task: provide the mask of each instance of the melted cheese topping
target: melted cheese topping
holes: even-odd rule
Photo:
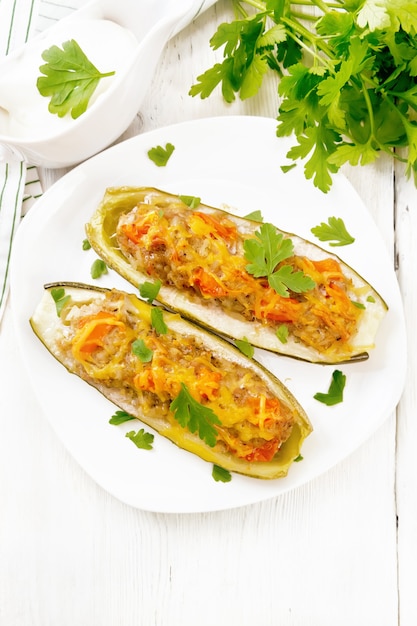
[[[203,405],[211,408],[222,423],[217,427],[217,449],[251,461],[270,461],[291,433],[294,420],[292,409],[276,397],[262,378],[251,369],[235,362],[231,362],[207,349],[198,337],[178,334],[171,329],[165,334],[157,334],[151,324],[149,310],[138,311],[128,296],[114,290],[105,297],[87,304],[75,304],[61,315],[66,330],[60,341],[59,351],[70,356],[77,374],[86,380],[117,390],[132,401],[138,412],[156,415],[166,420],[175,427],[179,427],[170,408],[171,403],[178,395],[184,383],[192,397]],[[136,355],[133,344],[139,339],[143,341],[147,349],[152,351],[152,358],[145,363]]]
[[[353,302],[358,296],[351,280],[344,275],[339,263],[332,258],[316,261],[297,255],[283,261],[276,269],[285,264],[290,265],[294,271],[301,271],[315,282],[315,288],[301,294],[290,292],[289,297],[283,297],[270,287],[266,278],[256,278],[246,270],[247,261],[244,255],[244,240],[255,235],[242,234],[229,216],[221,211],[212,210],[208,213],[189,209],[182,201],[155,195],[120,217],[117,229],[117,238],[120,248],[135,268],[168,286],[173,286],[199,300],[215,303],[231,314],[250,321],[254,320],[277,329],[283,323],[293,337],[323,354],[351,350],[350,341],[358,331],[358,323],[363,313]]]

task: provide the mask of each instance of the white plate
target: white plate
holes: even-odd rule
[[[25,218],[15,238],[11,280],[12,303],[22,355],[40,403],[56,432],[73,456],[98,484],[122,501],[138,508],[161,512],[199,512],[225,509],[265,500],[294,488],[326,471],[357,448],[391,413],[399,400],[405,380],[406,340],[401,298],[392,264],[375,224],[351,185],[343,176],[337,175],[330,193],[324,195],[305,180],[301,167],[283,175],[281,169],[290,141],[276,138],[274,119],[227,116],[184,123],[143,134],[111,148],[74,169],[49,189]],[[255,356],[286,383],[307,411],[314,427],[302,450],[304,460],[294,464],[285,479],[266,481],[234,475],[230,483],[216,483],[211,476],[212,466],[156,434],[152,451],[140,450],[124,434],[132,425],[109,426],[114,406],[77,377],[69,374],[46,350],[32,332],[28,321],[43,292],[43,283],[55,281],[77,281],[133,289],[113,271],[94,282],[90,277],[90,267],[96,257],[93,251],[83,251],[84,227],[101,199],[107,186],[155,186],[174,193],[200,196],[205,203],[231,205],[242,215],[260,209],[265,220],[310,239],[312,227],[334,215],[343,218],[348,229],[356,239],[354,244],[335,250],[379,291],[390,307],[378,334],[376,347],[366,362],[340,366],[347,378],[343,403],[329,408],[312,398],[317,391],[327,391],[334,367],[308,364],[258,351]],[[169,142],[176,147],[166,167],[157,167],[147,156],[148,149]]]

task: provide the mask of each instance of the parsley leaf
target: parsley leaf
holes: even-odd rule
[[[65,288],[52,288],[50,293],[55,303],[57,315],[59,318],[66,303],[71,299],[69,295],[65,295]]]
[[[284,297],[289,297],[289,291],[300,293],[313,289],[316,283],[301,271],[293,271],[292,265],[283,265],[277,269],[277,265],[294,254],[292,239],[284,238],[283,233],[278,233],[273,224],[263,223],[255,234],[255,238],[244,240],[244,250],[246,259],[251,262],[246,267],[247,272],[257,277],[267,277],[270,286],[280,295]]]
[[[277,328],[276,333],[276,335],[280,342],[284,344],[287,343],[288,339],[289,331],[288,327],[286,324],[282,324]]]
[[[106,263],[101,259],[96,259],[93,263],[91,267],[90,273],[92,278],[94,279],[98,279],[99,278],[103,275],[108,273],[108,269]]]
[[[152,361],[153,355],[153,351],[147,347],[143,339],[139,338],[132,343],[132,353],[139,358],[142,363],[147,363]]]
[[[276,228],[271,224],[265,223],[261,225],[259,230],[255,232],[256,239],[248,239],[244,241],[244,249],[246,258],[253,262],[246,267],[247,271],[256,277],[269,276],[280,262],[293,255],[293,245],[291,239],[285,238],[282,234],[277,232]]]
[[[127,432],[125,436],[128,438],[139,448],[147,450],[151,450],[153,448],[154,434],[146,432],[143,428],[136,432],[132,431]]]
[[[163,311],[160,307],[155,307],[151,309],[151,324],[155,331],[159,334],[167,334],[168,328],[163,318]]]
[[[200,205],[201,201],[201,197],[183,195],[179,195],[179,199],[190,208],[193,209],[197,208]]]
[[[284,297],[289,297],[289,291],[296,293],[302,293],[310,290],[314,288],[315,282],[301,271],[294,271],[290,265],[284,265],[268,276],[269,285],[280,295]]]
[[[235,343],[238,349],[246,356],[250,358],[254,357],[254,348],[246,338],[245,338],[241,340],[237,339],[236,338]]]
[[[333,217],[328,217],[328,223],[321,222],[321,224],[312,228],[311,231],[320,241],[330,241],[330,246],[342,246],[352,244],[355,240],[348,232],[342,218]]]
[[[154,283],[147,281],[141,284],[139,288],[139,292],[142,298],[146,299],[150,303],[152,303],[154,299],[158,296],[161,286],[161,282],[158,278]]]
[[[214,425],[220,425],[221,423],[218,417],[210,408],[203,405],[193,398],[185,384],[181,382],[181,390],[175,399],[171,402],[170,409],[174,414],[175,418],[183,428],[187,428],[191,433],[198,433],[198,435],[208,446],[213,447],[216,445],[217,437],[217,431]]]
[[[156,166],[161,167],[166,166],[171,156],[175,149],[174,145],[168,142],[165,147],[159,146],[159,145],[150,149],[147,154],[150,159],[154,162]]]
[[[250,19],[237,20],[229,24],[225,23],[221,24],[209,42],[215,51],[225,44],[225,60],[221,63],[216,63],[213,67],[197,78],[198,83],[192,86],[190,90],[190,96],[199,95],[206,99],[221,82],[223,98],[228,102],[232,102],[235,98],[235,92],[240,91],[240,97],[244,99],[254,96],[261,86],[263,77],[268,69],[267,54],[257,54],[258,39],[261,35],[265,27],[265,16],[260,14]]]
[[[113,425],[119,425],[127,421],[133,420],[136,419],[135,417],[123,410],[117,410],[110,419],[109,423]]]
[[[102,73],[91,63],[76,41],[72,39],[62,44],[62,49],[54,45],[42,53],[42,57],[46,64],[40,66],[39,71],[44,75],[37,78],[37,88],[41,95],[50,98],[48,110],[52,113],[62,117],[69,113],[74,120],[85,112],[99,82],[103,78],[115,75],[114,71]]]
[[[261,223],[263,222],[263,218],[262,214],[260,210],[256,210],[244,216],[247,219]]]
[[[232,479],[231,473],[227,470],[215,464],[214,463],[212,470],[212,475],[213,479],[217,482],[230,482]]]
[[[306,179],[313,179],[315,185],[324,192],[329,191],[332,183],[331,173],[336,172],[338,168],[327,159],[335,149],[335,144],[340,140],[340,135],[331,129],[329,125],[322,121],[322,123],[308,126],[303,133],[297,136],[298,145],[291,148],[288,152],[287,157],[291,159],[306,159],[309,155],[309,159],[305,161],[304,170]]]
[[[83,240],[82,245],[82,249],[85,251],[91,249],[91,245],[88,239],[87,238]]]
[[[332,375],[332,379],[327,393],[321,393],[319,392],[314,395],[314,399],[318,400],[318,401],[330,406],[343,402],[343,394],[345,386],[346,380],[346,376],[339,370],[335,370]]]

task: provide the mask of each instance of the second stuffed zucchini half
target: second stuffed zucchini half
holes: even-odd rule
[[[102,201],[86,227],[87,236],[92,247],[105,262],[137,288],[148,280],[160,285],[156,299],[165,306],[219,334],[234,339],[246,339],[254,346],[310,362],[333,363],[365,359],[374,346],[378,328],[387,310],[386,304],[372,286],[338,257],[299,237],[280,230],[272,224],[261,224],[203,204],[153,188],[137,187],[107,188]]]
[[[174,314],[120,290],[99,288],[75,283],[48,284],[30,321],[33,330],[49,351],[65,368],[90,384],[121,409],[184,449],[227,470],[258,478],[271,479],[283,477],[298,456],[305,438],[311,433],[312,427],[303,409],[284,384],[254,360],[244,355],[229,342]]]

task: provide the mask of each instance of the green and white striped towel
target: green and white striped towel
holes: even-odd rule
[[[9,282],[9,270],[11,254],[12,242],[21,218],[41,194],[42,190],[36,167],[19,160],[9,158],[6,151],[2,152],[0,143],[0,323],[7,301]],[[0,56],[4,56],[25,43],[28,39],[44,30],[73,11],[86,4],[86,0],[0,0]]]

